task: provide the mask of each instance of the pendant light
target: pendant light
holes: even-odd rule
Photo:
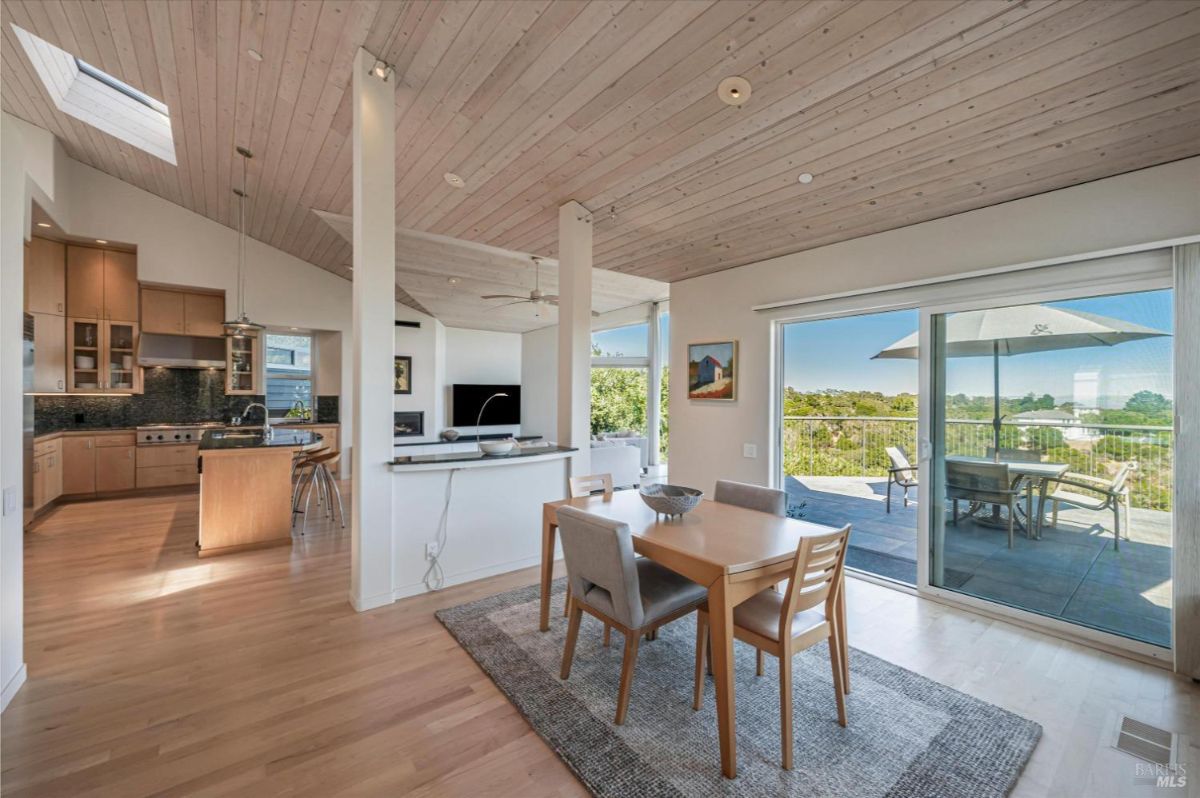
[[[238,146],[236,150],[243,160],[242,186],[233,190],[238,197],[239,211],[239,239],[237,285],[238,303],[238,315],[236,319],[224,322],[224,334],[227,337],[241,338],[266,328],[262,325],[250,321],[245,311],[245,281],[244,277],[245,257],[245,213],[247,161],[254,156],[248,149]]]

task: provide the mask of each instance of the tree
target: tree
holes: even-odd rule
[[[1125,403],[1124,410],[1151,415],[1159,415],[1172,412],[1172,403],[1162,395],[1148,390],[1143,390],[1136,393]]]

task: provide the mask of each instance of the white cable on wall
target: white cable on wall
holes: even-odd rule
[[[435,591],[443,588],[445,579],[443,570],[440,564],[440,559],[448,540],[448,520],[452,495],[454,475],[458,469],[450,469],[448,476],[444,499],[444,503],[438,526],[435,540],[436,550],[430,558],[430,563],[423,577],[423,582],[428,590]]]

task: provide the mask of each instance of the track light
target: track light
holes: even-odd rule
[[[394,74],[394,67],[381,59],[377,59],[369,73],[386,82],[390,79],[391,75]]]

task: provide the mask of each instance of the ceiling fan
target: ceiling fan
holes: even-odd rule
[[[481,299],[489,300],[496,299],[504,299],[515,300],[491,308],[492,310],[513,305],[529,303],[534,306],[536,315],[540,315],[540,305],[546,305],[557,306],[559,298],[557,294],[543,294],[540,290],[540,265],[543,259],[538,256],[531,256],[535,269],[535,288],[531,290],[528,296],[508,295],[503,294],[497,295],[482,295]],[[600,315],[596,311],[592,311],[593,316]]]

